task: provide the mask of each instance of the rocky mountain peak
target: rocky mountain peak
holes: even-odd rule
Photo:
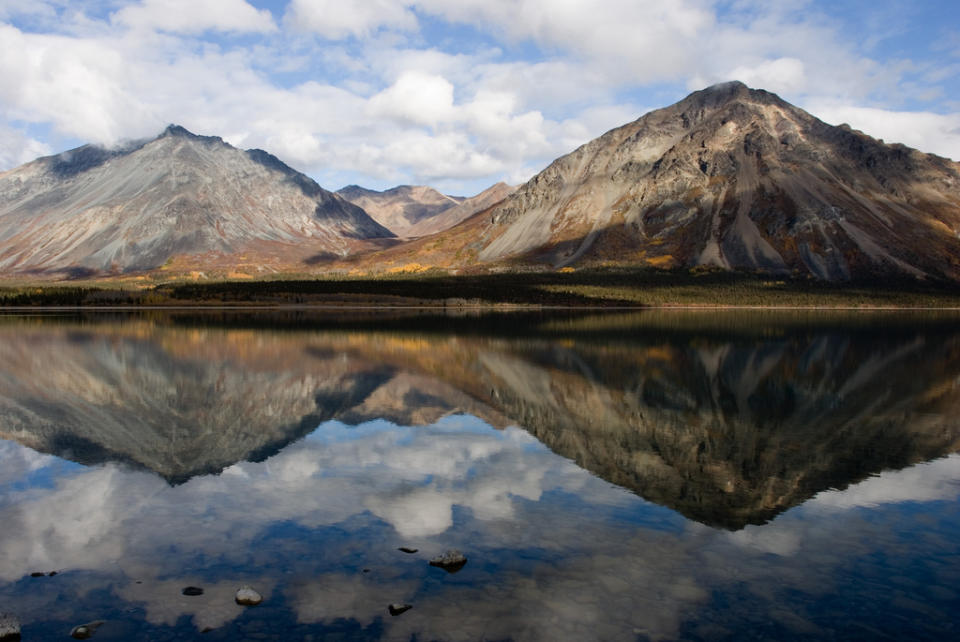
[[[167,138],[177,138],[200,143],[213,144],[228,145],[221,137],[217,136],[198,135],[177,124],[169,124],[156,140]]]
[[[960,164],[897,145],[889,145],[858,132],[829,125],[771,93],[733,82],[711,86],[604,135],[555,161],[492,211],[477,258],[486,261],[520,260],[560,267],[584,261],[665,267],[711,266],[726,269],[805,274],[824,280],[848,280],[891,275],[960,280]]]

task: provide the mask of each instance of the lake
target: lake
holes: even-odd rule
[[[23,640],[69,639],[72,627],[90,622],[94,640],[581,640],[958,639],[960,625],[960,314],[948,312],[739,312],[735,311],[535,312],[441,315],[412,310],[270,311],[251,312],[182,310],[127,313],[42,313],[0,316],[0,612],[21,623]],[[449,550],[461,551],[467,563],[449,569],[429,562]],[[240,606],[234,596],[245,585],[263,596],[258,606]]]

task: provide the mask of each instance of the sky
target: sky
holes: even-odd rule
[[[832,124],[847,123],[879,138],[960,160],[960,3],[955,0],[777,0],[333,0],[0,0],[0,170],[87,143],[110,145],[157,135],[172,122],[199,134],[219,136],[239,148],[263,148],[331,190],[353,183],[380,190],[399,184],[429,184],[451,194],[472,195],[498,181],[521,184],[555,159],[597,136],[711,84],[735,79],[773,92]]]

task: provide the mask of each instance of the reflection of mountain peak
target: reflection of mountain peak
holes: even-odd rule
[[[220,470],[238,461],[265,459],[331,418],[351,425],[379,418],[403,425],[427,425],[450,413],[470,413],[498,426],[516,422],[557,453],[604,478],[698,521],[731,529],[764,522],[826,488],[842,487],[879,471],[941,456],[960,447],[960,427],[947,418],[956,416],[960,334],[937,325],[906,329],[777,327],[777,333],[754,333],[741,323],[731,335],[681,330],[641,332],[625,327],[597,342],[587,330],[561,341],[494,336],[364,332],[262,332],[166,327],[143,323],[117,325],[12,325],[0,326],[0,432],[26,445],[86,463],[116,460],[151,469],[173,483]]]

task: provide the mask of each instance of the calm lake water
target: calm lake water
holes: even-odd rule
[[[451,317],[355,311],[329,317],[316,313],[229,313],[47,314],[0,318],[0,610],[20,620],[24,640],[68,639],[73,626],[102,619],[93,640],[540,640],[959,639],[960,625],[960,316],[949,313],[789,313],[693,312],[513,314]],[[450,548],[462,551],[468,563],[455,574],[427,563]],[[233,596],[245,584],[265,598],[258,607],[239,607]],[[182,595],[187,586],[203,588],[203,595]],[[390,604],[413,606],[392,616]]]

